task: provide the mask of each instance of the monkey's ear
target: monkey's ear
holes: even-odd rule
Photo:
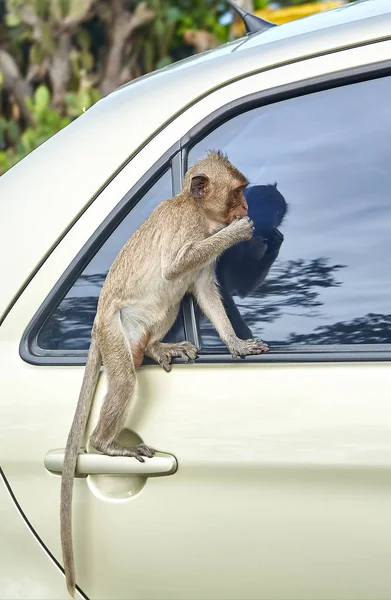
[[[200,200],[205,197],[207,191],[207,187],[209,183],[209,179],[205,174],[200,174],[195,176],[191,180],[190,191],[193,197]]]

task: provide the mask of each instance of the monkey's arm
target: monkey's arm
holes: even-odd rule
[[[217,257],[234,244],[251,237],[253,229],[252,221],[246,217],[232,223],[212,236],[198,241],[186,243],[176,253],[174,241],[173,241],[169,252],[165,253],[162,260],[162,275],[165,280],[169,281],[180,277],[196,268],[202,267],[207,265],[214,261]]]
[[[245,322],[240,312],[231,295],[224,285],[220,285],[220,292],[224,307],[229,319],[232,326],[237,336],[242,339],[249,339],[253,337],[252,333],[250,329]]]
[[[227,315],[216,284],[213,279],[213,271],[209,268],[205,268],[204,273],[201,274],[195,283],[192,292],[196,298],[201,309],[210,320],[214,326],[223,342],[226,344],[231,354],[234,358],[251,354],[259,354],[269,349],[261,340],[248,339],[244,340],[238,338],[233,328]]]
[[[235,289],[234,283],[240,273],[240,267],[242,267],[242,262],[247,253],[242,251],[248,242],[229,248],[222,256],[217,263],[216,270],[216,275],[218,286],[225,310],[237,336],[242,339],[249,339],[253,337],[250,329],[246,324],[238,308],[233,299],[232,295]]]

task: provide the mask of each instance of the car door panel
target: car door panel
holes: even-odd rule
[[[140,368],[137,398],[128,419],[128,436],[139,439],[177,457],[178,469],[174,475],[144,479],[137,476],[96,475],[75,480],[74,523],[77,581],[89,598],[157,599],[242,598],[289,600],[390,598],[391,586],[386,574],[391,553],[389,542],[391,531],[388,506],[391,457],[389,363],[294,363],[259,362],[175,364],[170,375],[153,365]],[[11,310],[0,329],[0,359],[3,365],[1,420],[5,425],[0,441],[5,475],[32,526],[60,563],[59,516],[60,477],[47,472],[42,464],[48,451],[64,447],[83,376],[82,366],[39,366],[25,363],[19,356],[19,343],[28,323],[74,257],[131,186],[188,130],[222,104],[262,89],[390,56],[389,41],[373,47],[341,52],[337,62],[328,55],[254,76],[216,91],[174,121],[132,160],[86,211],[45,262]],[[102,371],[86,434],[94,428],[107,383]]]
[[[2,541],[7,540],[8,544],[0,543],[0,583],[1,597],[8,600],[15,600],[21,598],[30,598],[34,600],[62,600],[64,596],[64,582],[62,574],[49,554],[42,551],[42,547],[29,530],[10,492],[6,481],[0,473],[0,516],[2,524]],[[84,597],[76,593],[75,597],[80,598]]]

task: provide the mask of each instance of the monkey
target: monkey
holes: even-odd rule
[[[73,597],[76,583],[72,539],[72,498],[74,477],[80,441],[86,427],[102,363],[107,378],[108,389],[102,405],[98,422],[90,437],[91,446],[97,451],[110,456],[131,456],[141,462],[154,456],[156,450],[144,444],[134,447],[123,447],[116,440],[125,426],[126,418],[136,386],[136,370],[142,363],[145,356],[150,357],[166,371],[170,373],[172,357],[180,357],[186,361],[197,359],[197,347],[186,341],[173,344],[160,342],[176,320],[183,295],[191,293],[212,323],[234,358],[269,351],[267,344],[257,339],[243,340],[237,337],[225,311],[215,276],[215,264],[218,257],[226,250],[235,244],[251,239],[255,225],[247,215],[248,207],[244,194],[248,181],[221,151],[210,151],[186,171],[181,192],[172,198],[161,202],[131,236],[120,251],[109,270],[101,291],[91,334],[91,341],[78,402],[66,445],[62,475],[60,521],[63,559],[68,591]]]
[[[242,339],[248,339],[253,337],[250,329],[245,322],[231,295],[237,295],[242,298],[252,293],[262,284],[279,254],[284,237],[278,228],[282,223],[288,211],[287,202],[275,183],[267,185],[254,185],[247,187],[244,193],[248,206],[248,215],[255,225],[254,235],[249,241],[245,241],[229,248],[219,257],[216,267],[216,274],[225,309],[237,336]]]

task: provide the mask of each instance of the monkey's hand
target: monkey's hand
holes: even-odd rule
[[[243,357],[249,355],[256,355],[265,352],[269,351],[269,346],[261,340],[256,339],[252,339],[242,340],[237,337],[234,342],[228,345],[229,350],[233,358],[235,359],[239,356]]]
[[[250,218],[246,216],[246,217],[237,218],[228,225],[223,231],[232,237],[234,243],[251,240],[254,232],[254,222]]]

